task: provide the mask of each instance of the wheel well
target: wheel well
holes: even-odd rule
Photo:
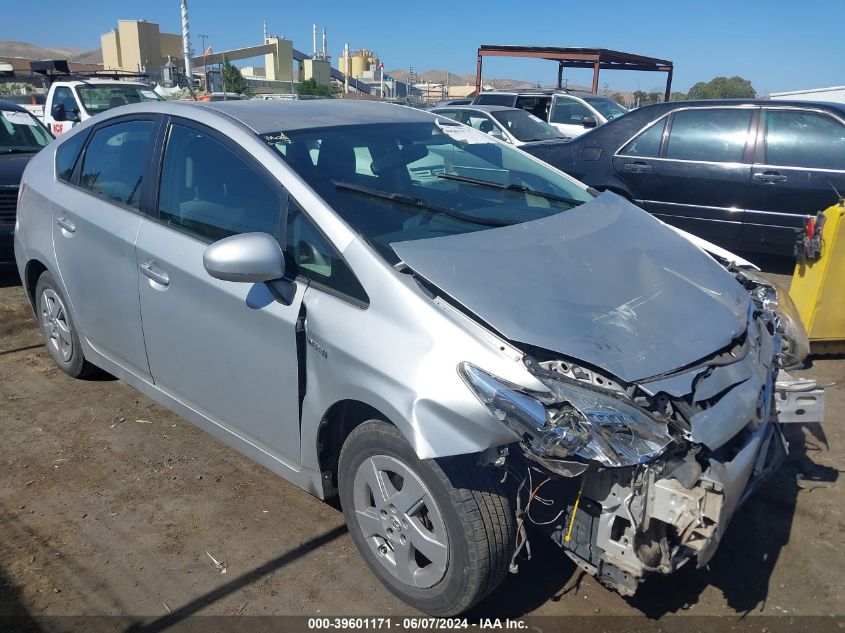
[[[37,260],[31,260],[26,264],[25,277],[26,291],[31,305],[35,310],[35,292],[38,279],[47,268],[43,263]]]
[[[335,496],[337,492],[339,456],[343,445],[349,434],[359,425],[369,420],[376,419],[392,424],[384,414],[368,404],[354,400],[343,400],[332,405],[323,417],[318,433],[317,444],[319,465],[323,478],[324,497],[329,498]]]

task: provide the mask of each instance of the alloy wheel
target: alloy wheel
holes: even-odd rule
[[[379,562],[402,583],[417,588],[429,588],[442,580],[446,573],[448,562],[448,536],[442,515],[431,493],[419,477],[404,463],[390,456],[376,455],[365,459],[356,470],[353,486],[355,515],[363,536]]]
[[[40,302],[40,311],[42,328],[49,346],[67,363],[73,356],[73,343],[71,331],[68,321],[66,308],[58,294],[52,288],[47,288],[42,291]]]

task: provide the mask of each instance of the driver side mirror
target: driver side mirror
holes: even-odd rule
[[[207,247],[203,255],[203,266],[209,275],[219,280],[247,283],[260,283],[278,280],[284,276],[285,270],[284,254],[277,240],[267,233],[254,232],[231,236],[213,243]]]
[[[499,140],[505,141],[507,140],[503,132],[498,128],[494,128],[489,132],[488,133],[490,136]]]
[[[583,127],[588,128],[593,128],[597,127],[597,122],[594,116],[584,116],[581,120]]]
[[[55,122],[63,122],[68,120],[68,119],[64,104],[60,103],[56,103],[52,105],[51,112],[51,116]]]

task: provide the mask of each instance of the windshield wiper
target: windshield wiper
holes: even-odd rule
[[[0,153],[4,153],[8,154],[15,153],[15,154],[20,153],[36,153],[42,148],[37,148],[28,149],[12,148],[0,148]]]
[[[510,191],[532,195],[554,201],[565,203],[573,206],[577,206],[586,202],[554,194],[538,191],[522,185],[514,184],[504,184],[455,174],[445,173],[435,174],[439,178],[453,180],[497,189]]]
[[[350,183],[339,181],[334,181],[334,185],[338,189],[359,193],[373,197],[403,204],[421,209],[425,209],[446,215],[462,221],[496,227],[507,226],[514,223],[510,221],[486,217],[478,217],[464,214],[454,210],[414,197],[398,193],[382,191]]]

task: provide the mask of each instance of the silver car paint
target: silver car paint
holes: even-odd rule
[[[279,431],[273,435],[268,419],[234,421],[233,392],[201,381],[199,367],[223,381],[227,375],[221,368],[267,370],[269,360],[256,361],[237,352],[241,318],[248,313],[247,298],[251,285],[213,280],[202,268],[204,245],[144,218],[140,225],[135,266],[152,260],[171,277],[168,289],[155,288],[155,282],[137,274],[134,288],[140,288],[144,326],[154,378],[159,372],[170,380],[155,382],[120,359],[83,339],[82,346],[88,359],[267,467],[320,497],[323,493],[317,444],[320,421],[332,405],[345,398],[371,405],[398,426],[421,458],[467,453],[514,441],[514,435],[485,411],[460,379],[455,368],[461,360],[480,365],[516,384],[535,389],[542,388],[520,361],[520,353],[445,304],[430,301],[408,276],[396,271],[368,246],[250,129],[214,108],[174,103],[129,105],[81,124],[71,135],[114,117],[137,112],[157,112],[184,117],[214,127],[259,159],[316,222],[356,272],[371,300],[366,310],[301,283],[296,297],[306,306],[308,334],[327,350],[327,358],[312,352],[306,354],[308,385],[300,424],[290,400],[296,383],[270,375],[258,400],[238,400],[241,414],[255,407],[266,412],[277,406]],[[36,259],[56,275],[59,267],[50,237],[55,219],[64,210],[61,203],[74,188],[54,178],[55,145],[35,157],[23,179],[39,191],[22,206],[15,252],[22,277],[30,260]],[[189,370],[167,346],[179,337],[181,328],[183,355],[191,342],[196,376],[186,378],[195,390],[194,398],[186,397],[175,383],[179,371]],[[261,350],[255,353],[283,354],[293,335],[292,320],[276,315],[275,326],[284,340],[278,348]],[[213,300],[212,284],[220,284],[217,300],[230,303],[225,314],[199,310],[200,299]],[[172,291],[188,283],[199,285],[193,298],[173,306],[165,300]],[[402,118],[416,115],[428,121],[430,115],[396,107]],[[62,276],[56,276],[66,296],[73,297]],[[86,276],[107,276],[107,271],[87,269]],[[275,312],[284,306],[271,304],[257,311]],[[291,346],[286,361],[295,368],[295,352]],[[77,306],[70,297],[72,317],[79,323]],[[263,313],[264,327],[270,328],[273,318]],[[75,191],[86,200],[95,200],[87,192]],[[45,212],[52,217],[45,234]],[[197,242],[187,251],[185,240]],[[171,259],[179,256],[178,268]]]
[[[613,193],[607,192],[579,207],[541,219],[495,229],[391,244],[394,250],[406,264],[508,338],[593,364],[629,383],[684,367],[726,346],[745,331],[750,297],[729,272],[673,231]]]

